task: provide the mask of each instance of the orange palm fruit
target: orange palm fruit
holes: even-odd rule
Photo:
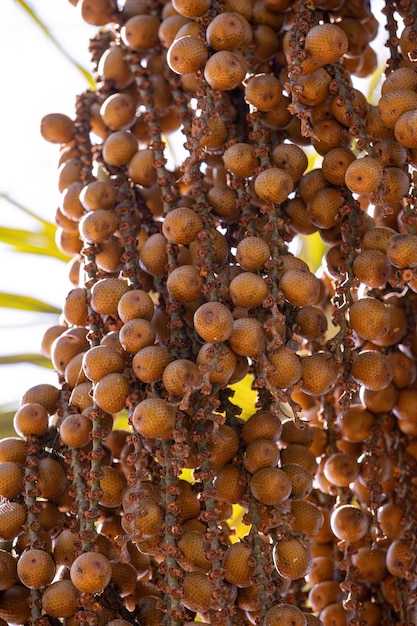
[[[72,564],[70,570],[70,574],[71,580],[74,585],[79,591],[87,593],[101,593],[111,580],[111,565],[108,559],[103,555],[97,552],[85,552],[76,558]]]
[[[308,544],[305,540],[293,537],[289,537],[278,541],[274,546],[273,551],[273,558],[275,567],[282,578],[290,579],[296,579],[304,577],[311,569],[313,560],[310,548]]]

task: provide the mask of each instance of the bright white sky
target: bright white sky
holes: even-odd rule
[[[59,147],[45,142],[40,135],[39,124],[42,115],[51,112],[62,112],[73,116],[75,96],[87,87],[85,79],[66,60],[14,0],[0,0],[0,19],[3,31],[0,40],[2,95],[0,100],[1,126],[0,177],[0,193],[5,193],[52,222],[59,198],[56,169]],[[0,275],[0,291],[22,293],[39,298],[61,307],[70,286],[63,263],[19,255],[0,245],[2,264]],[[67,0],[28,0],[28,2],[72,56],[89,69],[88,40],[98,29],[84,23],[75,7]],[[28,352],[38,352],[43,331],[57,320],[53,315],[36,316],[30,313],[18,313],[0,308],[0,354]],[[28,387],[41,382],[56,382],[55,374],[37,366],[0,366],[0,405],[16,401]],[[0,225],[27,228],[36,227],[36,223],[0,198]]]
[[[40,136],[39,123],[42,116],[51,112],[61,112],[73,116],[75,96],[88,86],[80,73],[72,67],[14,0],[0,0],[0,20],[3,28],[0,40],[2,95],[0,100],[1,126],[0,176],[0,193],[5,193],[52,222],[60,196],[56,187],[57,173],[58,147],[47,143]],[[39,298],[61,307],[70,286],[63,263],[19,255],[0,244],[2,267],[0,274],[0,291],[22,293]],[[84,23],[77,9],[67,0],[27,0],[55,36],[77,61],[90,69],[88,41],[97,29]],[[12,353],[38,352],[44,330],[57,321],[56,317],[13,312],[0,308],[0,355]],[[10,402],[16,403],[21,394],[30,386],[43,382],[56,382],[55,374],[38,367],[20,365],[16,366],[0,366],[0,406]],[[28,228],[37,227],[27,217],[0,198],[0,225]],[[384,54],[383,44],[372,43],[378,52]],[[380,38],[384,39],[384,31],[381,27]]]

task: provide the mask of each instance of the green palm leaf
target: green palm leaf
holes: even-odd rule
[[[21,354],[0,356],[0,365],[11,365],[23,363],[28,363],[49,369],[53,369],[50,359],[47,358],[39,354],[32,353],[30,354]]]
[[[28,14],[51,42],[59,51],[84,77],[87,81],[90,87],[94,89],[96,85],[91,73],[75,60],[53,35],[50,31],[47,26],[35,12],[34,9],[23,0],[17,0],[18,5]]]
[[[31,311],[41,313],[47,313],[60,314],[62,310],[48,303],[42,301],[38,299],[27,296],[16,294],[0,292],[0,307]]]

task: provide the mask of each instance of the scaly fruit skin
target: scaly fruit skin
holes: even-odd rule
[[[80,16],[101,29],[90,45],[96,87],[77,97],[73,119],[61,114],[46,115],[40,132],[59,147],[57,185],[60,196],[55,214],[57,247],[73,257],[67,269],[72,288],[63,306],[62,323],[45,334],[42,349],[56,371],[57,385],[35,385],[22,394],[13,422],[18,437],[0,440],[0,533],[8,559],[0,560],[0,618],[10,623],[38,623],[44,618],[121,626],[130,621],[148,625],[193,623],[310,626],[351,623],[416,623],[414,555],[416,442],[417,276],[415,196],[417,81],[412,65],[416,55],[414,15],[404,1],[395,3],[395,20],[387,7],[387,63],[378,101],[371,104],[351,80],[375,72],[378,22],[375,2],[325,0],[301,4],[289,0],[155,1],[78,0]],[[70,579],[53,576],[56,567],[68,568]],[[176,132],[183,134],[184,152],[177,146]]]

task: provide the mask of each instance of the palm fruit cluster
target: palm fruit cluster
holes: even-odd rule
[[[57,246],[72,257],[68,270],[73,286],[63,306],[61,323],[47,330],[41,345],[57,372],[57,383],[33,386],[23,393],[14,421],[16,436],[0,440],[0,623],[39,625],[180,626],[189,624],[287,626],[407,626],[417,623],[416,469],[417,465],[417,295],[416,173],[417,161],[417,3],[409,0],[386,0],[381,15],[367,0],[125,0],[74,0],[81,17],[99,30],[89,44],[96,87],[76,97],[74,117],[52,112],[41,121],[42,137],[59,146]],[[375,104],[370,104],[351,79],[370,76],[378,66],[374,42],[380,21],[386,29],[386,61]],[[324,251],[317,269],[298,254],[300,237],[312,248],[321,240]]]

